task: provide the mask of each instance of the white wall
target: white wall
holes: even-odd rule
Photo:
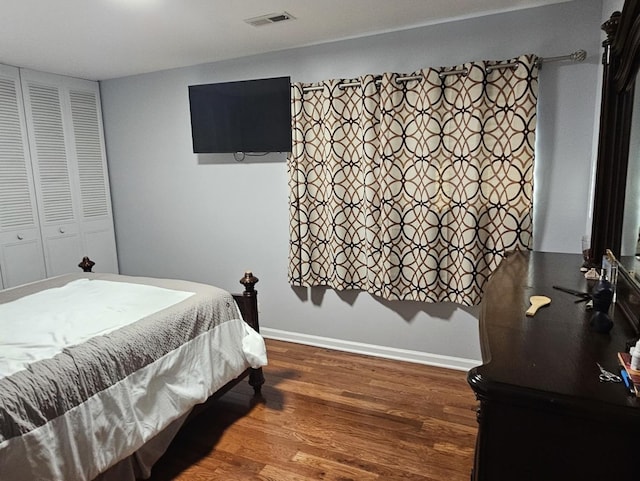
[[[545,57],[564,55],[583,48],[589,55],[583,64],[545,63],[540,74],[534,227],[535,250],[579,253],[589,210],[589,184],[597,94],[602,4],[599,0],[587,0],[431,26],[423,28],[102,82],[102,97],[120,268],[123,274],[178,277],[211,283],[233,290],[245,267],[258,275],[262,325],[268,335],[285,334],[295,339],[428,361],[456,364],[457,359],[480,360],[476,307],[468,309],[451,304],[428,304],[412,302],[387,302],[360,292],[338,292],[317,288],[308,290],[291,288],[287,282],[288,224],[287,178],[284,154],[274,154],[237,164],[230,155],[194,155],[191,146],[187,85],[193,84],[288,75],[295,81],[312,81],[388,71],[407,72],[426,66],[447,66],[480,59],[505,59],[529,52]]]

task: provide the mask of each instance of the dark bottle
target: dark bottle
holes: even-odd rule
[[[590,321],[590,325],[596,332],[607,333],[612,329],[613,323],[608,313],[614,294],[614,289],[612,284],[603,276],[594,287],[592,292],[593,306],[593,314]]]

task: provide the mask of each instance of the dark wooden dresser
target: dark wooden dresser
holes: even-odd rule
[[[468,380],[479,401],[478,417],[479,427],[472,479],[486,481],[591,481],[640,481],[640,399],[630,395],[623,383],[600,383],[598,363],[608,370],[619,374],[617,352],[625,349],[625,343],[638,335],[618,307],[613,310],[614,327],[609,334],[598,334],[589,327],[591,312],[586,310],[584,302],[576,303],[579,298],[551,288],[555,285],[582,291],[592,288],[579,270],[582,260],[580,255],[518,252],[507,257],[492,276],[486,288],[480,315],[480,330],[483,364],[469,371]],[[552,299],[551,305],[539,309],[534,317],[525,317],[530,295],[546,295]]]

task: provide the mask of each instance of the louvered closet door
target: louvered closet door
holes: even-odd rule
[[[0,65],[0,281],[0,287],[10,287],[44,278],[46,274],[29,154],[18,68]]]
[[[95,272],[117,272],[117,263],[100,109],[97,83],[26,70],[21,71],[36,191],[38,200],[47,272],[49,276],[77,271],[77,264],[83,256],[90,256],[96,263]]]
[[[74,81],[68,91],[68,97],[73,130],[77,177],[77,186],[79,194],[79,213],[81,218],[80,227],[85,251],[96,263],[96,272],[118,272],[117,259],[105,150],[98,84],[92,82]]]

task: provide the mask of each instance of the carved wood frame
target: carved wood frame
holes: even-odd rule
[[[604,66],[599,138],[592,222],[591,260],[598,264],[606,249],[611,249],[615,255],[620,256],[630,137],[635,80],[640,64],[640,0],[626,0],[622,12],[615,12],[602,27],[608,37],[603,43],[604,50],[603,59]]]

